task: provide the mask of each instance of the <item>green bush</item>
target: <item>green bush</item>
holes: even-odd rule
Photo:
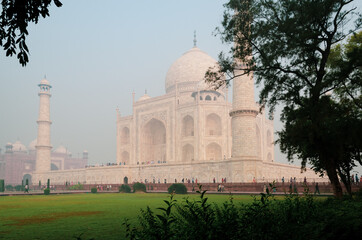
[[[97,188],[93,187],[92,189],[91,187],[91,193],[97,193]]]
[[[131,191],[131,189],[129,185],[123,184],[119,187],[119,192],[128,193],[132,192]]]
[[[4,179],[0,179],[0,192],[4,192],[5,190],[5,184]]]
[[[24,191],[25,189],[25,187],[21,185],[16,185],[15,187],[15,191]]]
[[[137,182],[137,184],[136,182],[133,186],[133,192],[141,192],[139,191],[143,192],[146,192],[146,188],[145,184]]]
[[[6,185],[5,188],[7,191],[14,191],[14,187],[11,185]]]
[[[187,189],[185,185],[181,183],[175,183],[171,185],[168,189],[168,193],[173,193],[173,192],[177,194],[187,194]]]
[[[302,197],[295,195],[286,195],[284,199],[276,201],[268,188],[266,194],[262,194],[251,203],[239,205],[235,205],[231,195],[230,200],[221,205],[213,205],[209,203],[204,191],[200,189],[198,198],[191,200],[186,198],[181,202],[175,202],[172,193],[169,200],[164,200],[164,205],[159,208],[160,212],[155,213],[148,207],[140,212],[138,227],[134,227],[126,220],[124,224],[128,238],[135,239],[233,239],[277,239],[281,240],[294,239],[359,239],[362,234],[362,201],[357,198],[348,200],[321,200],[307,194]]]
[[[50,190],[51,189],[47,188],[45,189],[44,190],[44,195],[49,195],[50,194]]]
[[[77,183],[79,184],[74,185],[69,187],[69,190],[83,190],[84,188],[83,184]]]

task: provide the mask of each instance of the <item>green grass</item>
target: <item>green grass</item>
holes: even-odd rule
[[[131,223],[135,223],[141,208],[145,208],[148,204],[153,210],[164,205],[163,200],[168,198],[168,194],[145,193],[133,194],[81,194],[38,196],[14,196],[0,197],[0,239],[76,239],[76,237],[81,235],[81,239],[124,239],[123,218],[129,218]],[[229,199],[229,195],[207,195],[209,201],[217,204],[221,204]],[[252,196],[240,195],[233,196],[235,203],[245,203],[254,201]],[[177,201],[182,201],[185,195],[176,195]],[[198,198],[198,195],[186,195],[191,198]]]

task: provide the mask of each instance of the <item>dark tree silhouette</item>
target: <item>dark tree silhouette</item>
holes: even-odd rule
[[[49,8],[52,2],[58,7],[62,7],[62,3],[58,0],[2,0],[2,10],[0,18],[0,45],[6,53],[6,56],[12,56],[16,54],[20,64],[24,67],[29,62],[28,53],[29,55],[29,50],[26,44],[26,37],[28,34],[28,26],[30,22],[38,23],[40,17],[46,18],[49,14]]]
[[[232,80],[236,69],[238,73],[247,74],[254,73],[257,84],[262,85],[262,90],[260,94],[260,102],[263,106],[268,103],[271,113],[277,104],[284,104],[281,119],[284,124],[284,129],[278,133],[282,152],[287,153],[290,162],[295,157],[302,160],[302,171],[309,162],[315,171],[321,174],[327,174],[334,188],[335,196],[342,197],[342,190],[339,177],[343,179],[356,160],[360,162],[362,125],[360,104],[361,86],[361,57],[360,53],[361,43],[355,44],[356,48],[348,57],[335,57],[335,62],[329,62],[334,56],[333,47],[340,43],[361,28],[362,18],[353,5],[354,0],[325,0],[321,1],[303,0],[230,0],[226,5],[221,29],[216,29],[223,41],[232,45],[229,57],[222,52],[219,56],[220,69],[210,69],[204,78],[218,87]]]

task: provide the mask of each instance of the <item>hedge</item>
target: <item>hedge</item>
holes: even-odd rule
[[[146,188],[145,184],[137,182],[137,184],[136,182],[133,186],[133,192],[140,192],[138,191],[146,192]]]
[[[131,191],[131,189],[129,185],[123,184],[119,187],[119,192],[128,193],[132,192]]]
[[[168,189],[168,193],[173,193],[173,192],[177,194],[187,194],[187,189],[185,185],[181,183],[175,183],[171,185]]]

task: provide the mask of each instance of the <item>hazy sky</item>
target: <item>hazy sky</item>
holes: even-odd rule
[[[194,0],[172,1],[168,0],[146,1],[116,1],[62,0],[62,8],[51,7],[49,18],[43,19],[36,25],[32,24],[29,28],[29,34],[27,41],[30,52],[30,63],[25,67],[21,67],[16,57],[11,58],[5,57],[4,51],[0,50],[0,146],[3,150],[6,142],[14,142],[18,139],[27,146],[36,136],[39,99],[37,85],[45,75],[52,86],[51,109],[51,139],[54,150],[61,144],[66,147],[76,156],[86,149],[89,153],[90,163],[116,162],[116,114],[115,110],[118,106],[123,116],[132,114],[132,90],[136,92],[136,100],[143,95],[146,88],[149,96],[158,96],[165,93],[165,77],[168,69],[174,61],[193,46],[193,31],[197,31],[197,46],[216,59],[219,52],[228,48],[213,33],[222,20],[223,5],[226,1]],[[276,153],[276,161],[285,162],[285,158]],[[276,129],[280,128],[277,115]]]

